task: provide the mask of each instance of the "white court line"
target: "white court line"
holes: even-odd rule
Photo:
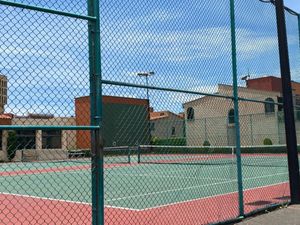
[[[113,206],[109,205],[105,205],[106,208],[118,209],[132,211],[142,211],[145,209],[138,209],[123,207]]]
[[[167,178],[173,178],[192,179],[199,180],[203,179],[218,180],[230,180],[230,178],[227,179],[223,178],[204,177],[186,176],[181,176],[163,175],[157,175],[157,173],[141,173],[137,174],[123,173],[113,173],[109,175],[116,175],[132,177],[150,177]]]
[[[154,209],[161,208],[178,204],[181,204],[196,201],[205,199],[218,197],[232,194],[237,193],[237,191],[233,191],[235,192],[230,192],[222,194],[215,195],[198,198],[184,201],[173,202],[169,204],[160,205],[158,206],[140,209],[131,208],[114,206],[109,205],[105,205],[106,208],[110,208],[117,209],[133,211],[144,211]],[[16,194],[4,192],[0,192],[0,194],[7,195],[17,196],[19,197],[30,198],[46,200],[64,202],[78,204],[89,205],[93,205],[90,203],[77,201],[73,201],[60,199],[48,198],[44,197],[32,196],[28,195]],[[245,189],[243,190],[246,191],[251,190],[268,187],[274,186],[287,183],[289,182],[282,182],[280,183],[272,184],[263,186]]]
[[[175,191],[188,190],[198,188],[207,187],[217,185],[230,183],[237,182],[237,178],[233,180],[220,182],[207,184],[203,185],[199,185],[187,187],[181,188],[172,189],[161,191],[147,193],[135,195],[131,195],[124,197],[116,198],[107,200],[107,202],[112,202],[120,200],[129,199],[133,198],[149,196],[153,195],[157,195]],[[284,172],[286,173],[280,173],[268,175],[262,176],[253,177],[249,178],[245,178],[244,180],[249,180],[263,178],[272,176],[279,175],[287,174],[289,172]]]
[[[158,206],[140,209],[122,207],[107,205],[105,205],[105,207],[125,210],[136,211],[142,211],[170,206],[178,204],[186,203],[205,199],[218,197],[235,193],[237,193],[237,191],[233,191],[235,192],[230,192],[222,194],[215,195],[198,198],[188,200],[184,201],[173,202],[169,204],[160,205]],[[0,192],[0,194],[6,195],[10,195],[19,197],[30,198],[45,200],[55,201],[62,202],[87,205],[92,205],[91,203],[85,202],[66,200],[62,199],[58,199],[43,197],[27,195],[10,193],[4,192]],[[243,190],[245,191],[257,189],[261,188],[274,186],[287,183],[289,182],[281,182],[279,183],[273,184],[256,187],[245,189]],[[187,188],[181,188],[182,191],[183,190],[187,190],[192,188],[208,186],[221,184],[228,183],[235,181],[236,183],[236,179],[229,182],[222,182],[205,185],[195,186]],[[261,178],[278,175],[288,174],[288,172],[284,173],[281,173],[270,175],[256,177],[246,178],[243,180],[250,180],[254,179]],[[176,189],[173,189],[165,191],[149,193],[144,195],[168,192],[176,190]],[[108,202],[108,201],[117,200],[117,199],[113,199],[109,200],[105,200]],[[137,196],[130,196],[127,198],[135,197]],[[118,200],[122,199],[126,199],[124,198],[117,198],[119,199]]]
[[[103,174],[108,174],[112,175],[117,174],[115,175],[136,176],[143,176],[141,175],[140,174],[142,174],[146,176],[152,176],[149,174],[153,174],[157,175],[158,174],[157,171],[152,172],[154,173],[141,173],[138,175],[134,175],[129,173],[122,173],[114,172],[110,174],[111,173],[105,173]],[[198,168],[194,168],[191,172],[190,170],[184,172],[193,173],[197,173],[199,172],[199,168],[204,168],[202,167],[196,167]],[[217,177],[213,178],[208,178],[202,177],[204,178],[196,178],[199,179],[208,179],[223,180],[227,180],[229,179],[221,178],[215,178]],[[167,170],[169,174],[170,173],[174,173],[178,174],[178,170]],[[177,178],[177,176],[168,176],[171,177]],[[112,169],[120,169],[118,168],[109,168]],[[161,176],[164,177],[169,177],[167,176]],[[156,176],[154,177],[158,177],[160,176]],[[194,177],[190,177],[193,178],[194,180]]]
[[[80,204],[87,205],[91,205],[91,203],[86,202],[74,201],[61,199],[57,199],[44,197],[35,196],[29,195],[17,194],[5,192],[0,192],[0,196],[1,194],[4,195],[10,195],[19,197],[30,198],[45,200],[56,201],[69,203]]]
[[[178,204],[181,204],[195,201],[207,199],[212,198],[228,195],[236,193],[238,193],[238,191],[233,191],[235,192],[230,192],[222,194],[215,195],[204,197],[188,200],[183,201],[173,202],[169,204],[161,205],[153,207],[146,208],[138,210],[135,211],[142,211],[154,209],[170,206]],[[260,187],[256,187],[252,188],[244,189],[244,191],[247,191],[262,188],[274,186],[282,184],[285,184],[289,182],[281,182],[279,183],[273,184],[261,186]]]
[[[0,192],[0,195],[8,195],[20,197],[26,198],[30,198],[44,200],[55,201],[67,203],[80,204],[85,205],[89,205],[91,206],[93,204],[86,202],[75,201],[60,199],[56,199],[52,198],[42,197],[30,195],[17,194],[4,192]],[[124,210],[139,211],[141,211],[136,209],[131,208],[121,207],[106,205],[105,206],[105,207],[110,208],[120,209]]]

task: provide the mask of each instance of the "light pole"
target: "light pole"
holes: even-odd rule
[[[148,78],[149,76],[153,76],[155,73],[152,71],[148,72],[139,72],[138,71],[137,76],[144,77],[145,77],[146,81],[146,83],[147,89],[146,87],[147,98],[149,101],[149,91],[148,87],[149,85]]]
[[[151,142],[152,137],[151,133],[151,129],[150,125],[151,127],[150,118],[150,103],[149,94],[149,90],[148,86],[149,86],[148,78],[149,76],[153,76],[155,73],[152,71],[148,72],[139,72],[138,71],[137,76],[141,77],[145,77],[146,81],[146,87],[147,85],[146,89],[148,104],[149,109],[148,110],[148,124],[149,140],[148,139],[147,144],[150,144]]]

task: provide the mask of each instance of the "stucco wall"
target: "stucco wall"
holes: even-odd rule
[[[235,125],[228,123],[228,114],[229,110],[234,108],[233,101],[226,99],[206,96],[206,97],[201,98],[184,104],[185,114],[186,116],[188,107],[193,107],[194,111],[194,120],[186,121],[186,136],[188,145],[202,145],[205,140],[209,141],[211,145],[231,145],[234,143],[235,135]],[[280,142],[280,133],[277,114],[279,109],[275,105],[275,112],[270,114],[265,114],[265,105],[261,103],[257,103],[244,101],[240,101],[239,104],[241,138],[241,145],[262,145],[265,138],[270,138],[274,143],[279,144]],[[272,98],[276,102],[281,93],[263,91],[244,88],[239,88],[239,97],[252,98],[259,100],[264,100],[267,98]],[[230,95],[232,92],[232,87],[227,85],[219,85],[218,93],[226,95]]]
[[[154,137],[163,138],[180,137],[184,137],[184,120],[175,115],[174,115],[170,113],[168,117],[157,119],[151,120],[151,124],[152,122],[154,125],[153,129],[151,131],[151,136]],[[175,129],[175,133],[176,134],[172,135],[172,127],[176,128]],[[153,126],[152,124],[151,128]]]

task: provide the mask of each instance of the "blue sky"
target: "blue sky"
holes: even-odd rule
[[[300,4],[299,0],[284,0],[284,4],[288,7],[299,13],[300,13]]]
[[[141,84],[145,83],[144,79],[137,77],[135,72],[144,71],[155,71],[155,75],[149,79],[151,85],[212,93],[216,91],[217,84],[221,83],[228,84],[232,83],[229,1],[212,0],[208,1],[191,0],[187,1],[135,0],[126,1],[120,0],[102,0],[101,6],[102,74],[104,79]],[[88,59],[87,22],[36,12],[0,6],[1,41],[0,50],[0,71],[9,77],[9,100],[5,111],[19,114],[34,113],[53,113],[57,115],[74,115],[74,98],[88,94]],[[236,20],[238,71],[239,84],[244,85],[240,78],[248,73],[253,77],[268,75],[280,75],[279,70],[276,27],[274,7],[270,4],[265,4],[255,1],[236,0]],[[155,110],[171,110],[177,112],[182,111],[182,103],[201,96],[150,91],[150,101]],[[299,62],[299,50],[297,20],[295,16],[287,15],[287,23],[292,75],[294,80],[300,81]],[[84,14],[86,10],[85,0],[65,1],[61,5],[52,0],[48,1],[24,0],[21,2]],[[103,94],[141,98],[145,98],[146,90],[114,87],[105,85]],[[290,7],[298,6],[295,2],[289,1]]]

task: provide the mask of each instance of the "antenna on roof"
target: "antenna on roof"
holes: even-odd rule
[[[241,77],[241,80],[248,80],[250,77],[250,75],[246,75],[248,76]]]
[[[250,77],[250,71],[248,67],[248,74],[247,75],[242,77],[241,80],[248,80]]]

